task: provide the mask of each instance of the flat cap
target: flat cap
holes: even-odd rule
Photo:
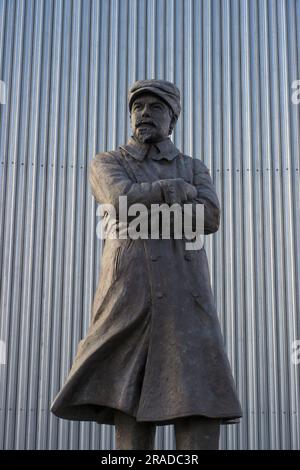
[[[162,80],[150,79],[152,80],[139,80],[134,83],[131,87],[128,94],[129,110],[131,110],[132,103],[137,96],[143,93],[148,92],[154,94],[158,96],[167,103],[172,110],[177,120],[181,110],[180,99],[180,92],[176,85],[168,81]]]

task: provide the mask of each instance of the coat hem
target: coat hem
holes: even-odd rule
[[[110,406],[90,404],[89,406],[95,407],[94,409],[95,415],[90,414],[90,417],[87,413],[84,417],[84,413],[82,409],[82,405],[71,407],[74,409],[68,411],[68,407],[60,411],[57,409],[51,408],[51,412],[59,418],[74,421],[93,421],[99,424],[114,425],[114,419],[113,415],[115,410],[121,411],[135,418],[138,423],[145,422],[150,422],[158,426],[172,425],[177,419],[190,417],[193,416],[203,417],[213,419],[221,420],[220,425],[231,424],[238,424],[243,416],[243,413],[231,414],[220,414],[212,416],[201,412],[185,412],[173,414],[174,415],[156,417],[142,416],[124,409],[116,408]],[[96,410],[98,405],[102,409],[101,412],[102,416],[96,416]],[[76,413],[76,408],[78,408],[78,413]]]
[[[165,425],[165,422],[169,422],[174,421],[178,419],[190,417],[195,416],[207,418],[212,419],[221,420],[221,424],[232,424],[239,423],[241,417],[242,419],[242,414],[231,415],[225,414],[223,415],[219,414],[216,416],[208,415],[202,412],[184,412],[184,413],[172,415],[167,417],[158,417],[154,418],[143,416],[136,417],[136,422],[154,422],[158,425]]]

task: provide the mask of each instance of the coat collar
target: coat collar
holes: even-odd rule
[[[126,145],[122,145],[121,148],[128,152],[131,156],[140,161],[144,159],[147,156],[155,160],[160,160],[164,158],[170,161],[172,161],[180,152],[172,142],[169,137],[160,142],[152,144],[142,144],[138,142],[131,136],[129,140]]]

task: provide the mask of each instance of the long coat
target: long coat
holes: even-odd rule
[[[187,250],[184,239],[106,239],[101,261],[101,273],[92,308],[92,320],[86,337],[80,342],[73,365],[65,383],[52,404],[51,411],[60,418],[114,424],[114,408],[136,417],[138,421],[152,421],[159,425],[172,423],[175,418],[186,416],[197,415],[221,419],[221,423],[237,422],[242,413],[228,359],[225,351],[210,283],[209,270],[205,248],[193,251]],[[167,190],[160,182],[166,178],[169,182],[168,190],[176,192],[176,187],[171,188],[173,179],[181,178],[195,187],[197,196],[192,201],[194,211],[197,203],[205,204],[205,235],[218,231],[220,216],[220,205],[208,169],[201,161],[182,154],[168,138],[149,151],[149,145],[139,145],[131,138],[129,143],[116,151],[97,154],[90,164],[90,181],[93,194],[97,202],[102,204],[109,203],[115,206],[118,214],[118,196],[127,195],[128,206],[136,202],[149,204],[166,202]]]

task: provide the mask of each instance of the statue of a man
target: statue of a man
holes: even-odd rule
[[[218,449],[220,424],[237,422],[242,415],[229,362],[225,352],[211,287],[205,249],[187,250],[185,238],[166,237],[146,238],[106,238],[101,263],[101,273],[92,308],[92,321],[87,335],[79,344],[77,354],[67,380],[52,404],[51,411],[63,419],[90,421],[116,425],[116,449],[153,449],[156,425],[174,424],[177,449]],[[114,151],[97,154],[90,164],[90,181],[94,197],[99,204],[111,204],[116,210],[115,226],[119,224],[120,196],[126,197],[128,209],[134,204],[142,204],[149,209],[155,204],[176,204],[183,210],[185,204],[190,204],[193,219],[196,215],[196,205],[204,204],[204,234],[215,233],[219,229],[220,206],[208,169],[200,159],[192,158],[180,152],[169,138],[181,111],[179,90],[173,83],[161,80],[143,80],[135,82],[129,92],[129,106],[132,129],[132,135],[127,144]],[[104,221],[110,217],[108,210],[104,215]]]

